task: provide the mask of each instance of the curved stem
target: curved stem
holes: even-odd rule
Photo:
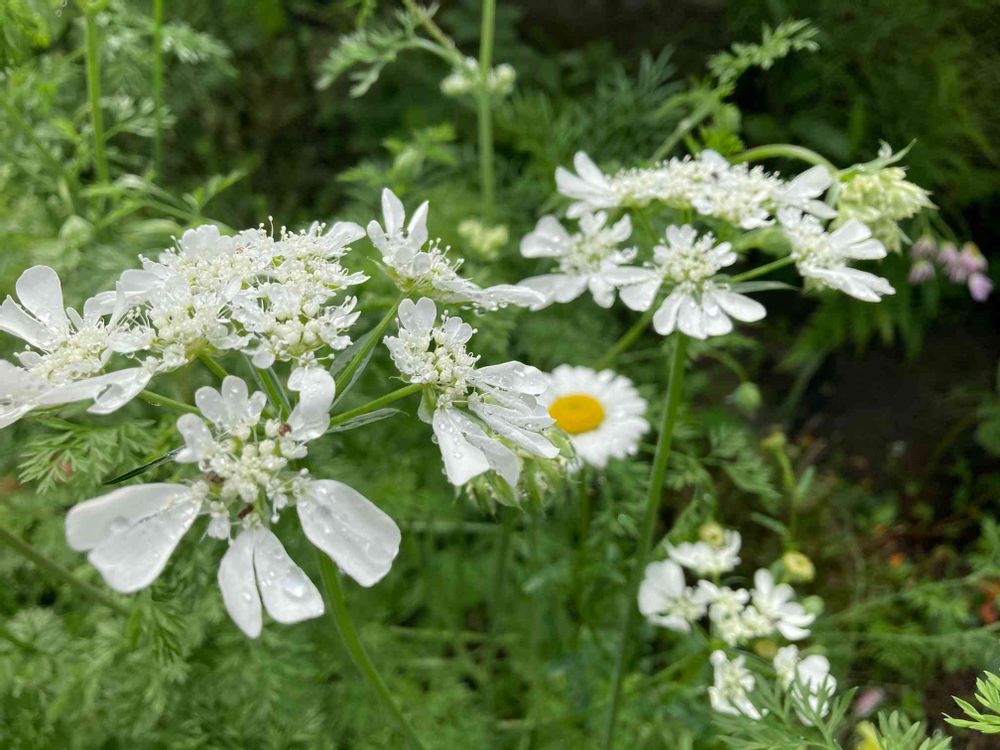
[[[629,656],[631,636],[635,625],[636,599],[649,552],[651,547],[662,498],[662,492],[672,441],[673,432],[680,403],[685,362],[687,338],[678,333],[670,370],[670,378],[665,398],[662,421],[650,476],[645,510],[640,531],[639,544],[628,583],[611,692],[610,704],[605,731],[603,747],[608,750],[614,747],[614,734],[626,664]]]
[[[156,393],[146,390],[139,392],[139,398],[152,405],[172,408],[181,411],[191,413],[200,413],[196,407]]]
[[[219,380],[224,380],[228,375],[227,371],[213,359],[206,354],[202,354],[197,357]]]
[[[355,665],[368,682],[372,689],[397,723],[409,746],[415,750],[423,750],[423,745],[394,699],[390,690],[362,644],[348,612],[340,579],[340,575],[330,559],[324,554],[317,552],[319,558],[322,577],[326,591],[331,613],[344,645]]]
[[[750,280],[791,264],[794,262],[794,258],[790,256],[786,256],[776,260],[732,277],[731,276],[727,283],[734,284]]]
[[[494,39],[496,0],[483,0],[479,61],[479,89],[477,97],[478,138],[482,203],[482,211],[484,219],[488,220],[492,218],[495,204],[495,189],[493,141],[493,130],[491,96],[488,86],[488,81],[491,68]]]
[[[336,397],[339,398],[347,384],[351,382],[353,375],[366,359],[368,355],[380,341],[382,334],[394,319],[400,303],[405,299],[405,294],[397,299],[380,321],[370,333],[368,338],[351,360],[335,377]]]
[[[73,586],[96,601],[108,607],[119,614],[127,617],[130,613],[128,609],[101,590],[89,583],[80,579],[63,566],[51,560],[19,537],[0,527],[0,542],[7,546],[35,564],[42,572],[47,573],[50,577]]]
[[[98,40],[98,32],[93,12],[88,11],[84,14],[85,30],[85,44],[86,72],[94,140],[94,160],[98,181],[104,183],[109,182],[109,172],[105,148],[105,137],[102,112],[100,102],[101,94],[99,49]]]
[[[749,161],[757,161],[770,158],[786,158],[804,161],[811,164],[825,166],[835,175],[838,171],[837,167],[827,159],[811,149],[791,144],[770,144],[749,149],[743,152],[732,159],[734,163]]]
[[[343,412],[332,417],[329,426],[333,427],[344,423],[359,416],[369,413],[414,393],[418,393],[422,388],[422,384],[416,383],[407,385],[351,410]]]
[[[600,370],[612,364],[617,357],[631,346],[649,325],[659,305],[653,303],[624,335],[603,354],[594,364],[594,369]]]

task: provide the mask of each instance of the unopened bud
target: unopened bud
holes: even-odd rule
[[[813,563],[807,556],[800,552],[794,551],[788,551],[781,557],[781,562],[789,579],[795,582],[809,582],[813,580],[815,576],[815,567]]]
[[[714,521],[708,521],[699,528],[699,536],[700,540],[714,547],[720,547],[724,544],[725,538],[725,530],[721,525]]]

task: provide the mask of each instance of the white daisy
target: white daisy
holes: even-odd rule
[[[626,266],[636,258],[637,248],[619,249],[619,245],[631,236],[631,223],[627,215],[612,225],[607,226],[607,213],[599,212],[594,214],[586,213],[579,218],[580,232],[571,235],[555,217],[543,216],[532,231],[521,240],[521,254],[528,258],[548,257],[558,260],[558,270],[553,273],[530,277],[521,281],[518,286],[537,291],[543,299],[531,308],[540,309],[554,303],[565,303],[577,298],[588,288],[598,306],[610,308],[614,302],[616,286],[626,281],[633,280],[631,272],[640,270]],[[641,274],[634,277],[636,282],[642,278]],[[610,280],[613,273],[615,281]]]
[[[690,632],[691,624],[704,616],[706,612],[706,603],[696,590],[685,585],[684,573],[680,566],[669,560],[649,563],[646,567],[638,594],[638,606],[641,614],[652,624],[680,632]]]
[[[425,385],[420,417],[432,425],[449,481],[458,487],[490,469],[495,471],[513,488],[520,477],[521,459],[515,451],[547,459],[555,458],[559,451],[541,432],[554,423],[537,399],[545,390],[548,381],[538,369],[515,361],[480,368],[476,367],[477,358],[465,348],[475,329],[457,317],[443,316],[438,324],[437,307],[431,299],[423,298],[417,301],[403,300],[398,309],[399,333],[395,336],[386,336],[384,341],[401,375],[409,382]]]
[[[727,334],[733,329],[732,319],[754,323],[765,316],[766,310],[760,303],[734,291],[725,282],[714,280],[718,271],[734,263],[738,257],[727,242],[716,245],[714,235],[708,233],[699,237],[696,230],[688,225],[667,227],[664,244],[654,247],[654,268],[632,269],[627,278],[610,277],[619,284],[621,300],[631,309],[644,312],[653,305],[659,288],[665,283],[673,288],[653,316],[653,326],[660,335],[667,335],[676,330],[698,339]]]
[[[667,549],[670,559],[701,576],[717,576],[732,571],[740,562],[739,553],[741,545],[741,538],[739,532],[732,530],[725,530],[723,538],[716,544],[703,541],[682,543],[675,546],[667,544]]]
[[[848,263],[854,260],[883,259],[887,252],[881,242],[873,238],[868,227],[857,220],[849,220],[829,234],[816,218],[793,209],[779,211],[779,219],[783,230],[791,245],[791,254],[801,275],[814,280],[823,286],[835,289],[863,301],[878,302],[882,296],[894,294],[895,290],[886,280],[874,274],[850,267]]]
[[[756,684],[754,676],[745,666],[745,657],[738,656],[730,660],[722,650],[716,650],[709,657],[714,670],[713,685],[708,688],[711,706],[717,712],[732,715],[742,715],[755,720],[761,719],[762,713],[751,701],[749,696]]]
[[[539,399],[558,427],[567,433],[577,455],[586,463],[603,469],[610,458],[623,458],[637,453],[641,437],[649,430],[649,424],[644,417],[647,405],[628,378],[608,370],[598,372],[585,367],[561,365],[554,369],[548,377],[548,387]]]
[[[333,380],[326,371],[318,368],[293,372],[288,386],[300,396],[286,423],[262,419],[265,401],[264,393],[249,394],[245,381],[229,375],[218,390],[204,386],[194,396],[202,416],[186,413],[176,424],[186,443],[174,460],[183,464],[196,464],[201,476],[187,483],[133,485],[81,503],[70,510],[66,520],[66,537],[72,549],[88,552],[88,558],[112,588],[127,594],[147,587],[159,576],[178,543],[201,514],[210,517],[207,536],[228,541],[237,532],[220,566],[218,580],[227,609],[236,624],[250,637],[258,637],[262,626],[261,604],[277,622],[290,623],[321,615],[324,606],[318,590],[288,556],[268,526],[276,522],[283,509],[294,504],[305,536],[362,586],[372,586],[388,572],[400,545],[400,531],[392,519],[353,489],[335,480],[314,480],[305,469],[296,471],[289,462],[306,455],[306,443],[326,432],[334,390]]]
[[[509,304],[528,307],[540,304],[540,296],[531,290],[511,285],[499,285],[483,288],[458,274],[461,263],[450,261],[447,257],[448,248],[442,248],[438,240],[428,241],[427,218],[429,205],[426,201],[420,204],[407,223],[402,201],[387,187],[382,193],[382,203],[384,227],[374,220],[369,223],[367,229],[368,236],[381,254],[383,264],[396,285],[406,294],[421,295],[444,302],[473,305],[486,310],[495,310]]]
[[[765,569],[759,569],[754,576],[754,587],[751,592],[753,604],[760,614],[770,620],[773,628],[777,629],[787,640],[796,641],[806,638],[810,633],[809,627],[815,619],[815,615],[807,613],[801,604],[794,601],[795,593],[793,588],[786,583],[776,584],[771,573]]]

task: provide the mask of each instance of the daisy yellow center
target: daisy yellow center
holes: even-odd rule
[[[549,415],[555,420],[558,427],[569,434],[579,434],[594,430],[603,422],[605,415],[604,409],[599,401],[590,395],[582,394],[569,394],[556,399],[549,407]]]

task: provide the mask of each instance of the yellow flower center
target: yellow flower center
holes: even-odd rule
[[[582,394],[570,394],[557,398],[549,408],[549,415],[555,420],[558,427],[569,434],[578,434],[591,431],[600,426],[604,419],[605,413],[603,408],[599,401],[590,395]]]

